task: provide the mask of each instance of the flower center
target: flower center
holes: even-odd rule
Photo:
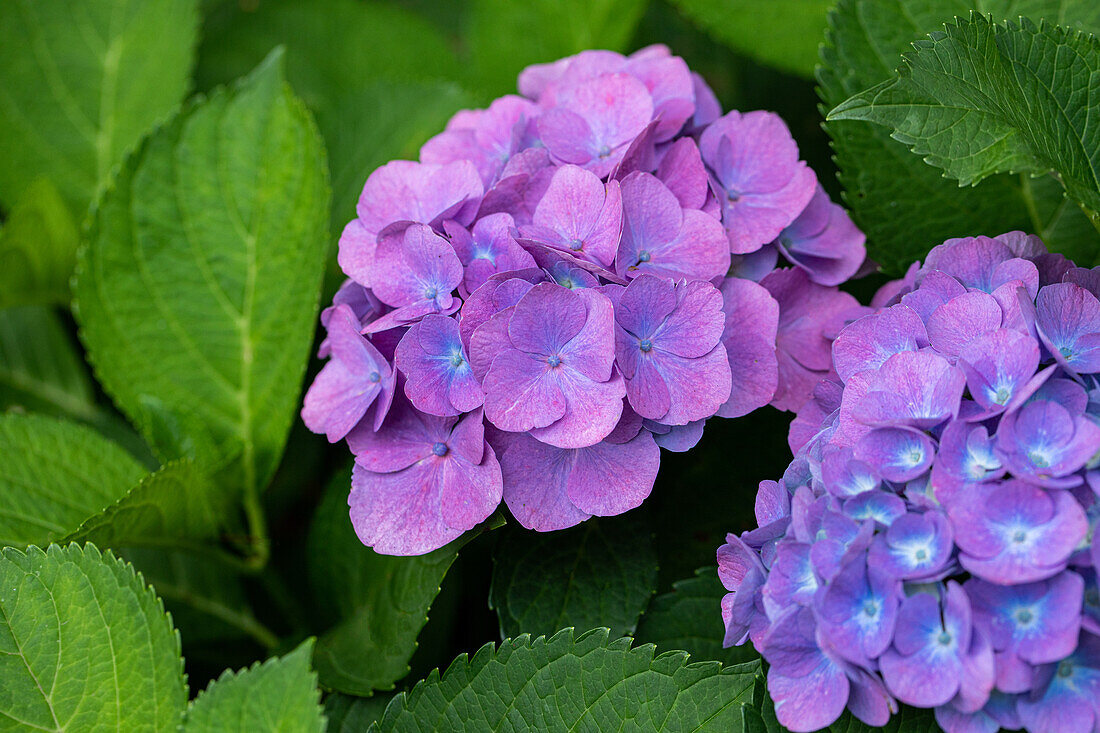
[[[430,286],[425,289],[424,294],[425,298],[429,299],[433,299],[437,296],[438,292],[438,288]]]
[[[548,365],[552,368],[556,368],[560,366],[562,360],[560,356],[556,355],[552,355],[547,358]]]
[[[915,554],[915,559],[921,563],[927,559],[927,553],[925,549],[918,549]]]
[[[584,245],[583,241],[579,239],[573,239],[570,243],[570,248],[574,251],[581,251]]]
[[[451,355],[450,360],[452,367],[457,368],[461,367],[465,362],[465,360],[460,352],[456,352]]]
[[[449,448],[445,443],[439,442],[435,442],[432,447],[432,453],[437,456],[441,457],[447,455]]]
[[[1001,387],[996,392],[993,401],[999,405],[1005,405],[1012,393],[1005,387]]]
[[[948,631],[943,631],[938,635],[937,642],[942,646],[946,646],[950,645],[953,639],[952,635]]]
[[[647,251],[641,251],[638,256],[638,262],[642,263],[650,261],[652,255]]]
[[[879,613],[879,604],[875,601],[869,600],[864,603],[863,612],[866,616],[873,618]]]
[[[1017,544],[1023,544],[1027,539],[1027,532],[1023,530],[1017,530],[1012,537],[1012,541]]]
[[[601,159],[606,158],[611,154],[611,150],[609,146],[603,144],[598,151],[598,155]]]
[[[651,351],[653,347],[652,340],[648,339],[642,339],[639,343],[639,347],[641,351],[647,353]]]
[[[729,202],[734,203],[738,201],[741,195],[741,193],[735,189],[731,188],[727,188],[727,198]]]
[[[1028,458],[1037,468],[1046,468],[1050,467],[1050,462],[1045,452],[1040,449],[1035,449],[1028,452]]]
[[[381,376],[378,371],[371,371],[368,376],[368,380],[373,383],[377,383],[380,382]]]
[[[1016,615],[1017,620],[1021,625],[1025,625],[1029,624],[1033,620],[1033,616],[1032,612],[1028,609],[1021,609]]]
[[[1064,678],[1072,676],[1074,671],[1074,665],[1072,661],[1068,659],[1066,659],[1059,663],[1057,675]]]
[[[1063,346],[1058,348],[1060,353],[1067,361],[1073,360],[1074,354],[1073,350],[1067,346]]]

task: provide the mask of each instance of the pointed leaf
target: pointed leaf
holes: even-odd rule
[[[441,677],[436,671],[407,693],[399,694],[386,710],[378,729],[384,732],[442,730],[461,725],[468,729],[487,731],[550,730],[615,730],[630,729],[675,731],[740,729],[743,705],[752,699],[755,666],[724,670],[716,662],[689,663],[685,652],[671,652],[656,656],[652,645],[630,648],[628,639],[609,641],[607,629],[599,629],[574,637],[573,629],[564,629],[550,638],[523,636],[483,646],[472,658],[460,655]]]
[[[65,541],[90,541],[104,547],[201,547],[206,543],[217,538],[224,524],[229,508],[225,493],[217,489],[210,480],[191,460],[170,462],[156,472],[147,476],[113,504],[84,522]]]
[[[1062,188],[1052,176],[995,175],[972,188],[961,188],[890,137],[891,129],[863,122],[832,119],[825,124],[833,143],[847,202],[857,223],[868,235],[869,255],[893,274],[901,274],[912,261],[922,258],[931,247],[951,237],[995,234],[1014,229],[1032,231],[1043,237],[1049,247],[1089,264],[1100,250],[1100,239],[1084,214],[1064,197]],[[830,24],[818,77],[825,112],[861,91],[894,77],[903,52],[912,50],[911,42],[978,7],[976,0],[840,0],[828,19]],[[1026,3],[999,0],[980,3],[981,9],[999,19],[1025,15],[1034,19],[1047,18],[1078,28],[1100,31],[1100,6],[1090,0],[1030,0]]]
[[[188,707],[183,733],[276,733],[281,732],[322,733],[325,728],[316,676],[309,666],[313,640],[308,640],[282,658],[273,658],[238,672],[227,671],[209,685]]]
[[[1100,211],[1100,134],[1087,123],[1097,110],[1092,98],[1100,87],[1100,39],[1045,22],[998,25],[982,15],[972,15],[915,44],[916,51],[906,54],[897,79],[885,82],[847,100],[830,113],[831,118],[871,121],[894,128],[893,137],[964,185],[975,183],[992,174],[1002,172],[1057,173],[1071,196],[1092,211]]]
[[[144,468],[123,449],[89,428],[67,421],[35,415],[0,414],[0,522],[0,544],[20,546],[48,543],[66,536],[92,515],[102,511],[128,492],[145,473]]]
[[[615,637],[632,634],[656,587],[658,566],[648,524],[633,516],[588,520],[574,529],[548,533],[531,532],[515,527],[508,529],[500,539],[495,552],[490,604],[498,613],[502,638],[515,637],[522,633],[547,634],[568,626],[583,630],[608,626]]]
[[[131,159],[101,203],[78,266],[75,309],[89,356],[104,387],[164,459],[192,456],[223,470],[224,487],[232,493],[264,487],[278,463],[295,410],[313,332],[327,240],[326,221],[329,197],[323,148],[310,117],[283,81],[282,65],[277,53],[239,84],[189,108],[156,132]]]
[[[22,730],[119,731],[177,731],[187,699],[178,635],[158,598],[131,566],[92,545],[73,545],[62,548],[53,544],[45,551],[33,546],[24,553],[11,547],[0,550],[0,703],[0,724]]]
[[[175,110],[188,90],[198,23],[197,1],[193,0],[9,0],[0,4],[0,129],[0,201],[11,206],[34,179],[44,175],[54,181],[78,222],[120,161],[154,125]]]

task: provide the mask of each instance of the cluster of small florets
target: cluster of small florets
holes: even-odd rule
[[[813,731],[834,721],[846,708],[869,725],[883,726],[901,703],[935,710],[936,719],[948,733],[995,732],[1000,728],[1089,733],[1100,728],[1100,543],[1095,539],[1100,441],[1100,271],[1077,268],[1061,256],[1048,254],[1039,239],[1017,233],[947,241],[876,298],[879,310],[844,327],[832,345],[837,381],[823,381],[791,427],[790,443],[797,456],[780,482],[763,481],[755,504],[759,528],[728,539],[718,553],[720,573],[729,591],[723,603],[727,646],[750,640],[770,664],[768,683],[780,722],[794,731]]]
[[[864,259],[863,236],[820,188],[781,119],[767,112],[722,114],[711,90],[663,46],[624,55],[593,51],[523,71],[517,96],[498,98],[488,109],[460,112],[420,151],[420,162],[393,161],[370,174],[358,203],[357,216],[341,235],[338,261],[349,278],[321,318],[328,332],[321,355],[331,357],[306,396],[303,417],[310,429],[347,442],[356,459],[349,505],[361,541],[390,554],[417,554],[441,546],[486,518],[503,499],[520,524],[538,530],[565,529],[593,515],[614,515],[638,506],[653,488],[660,449],[686,450],[696,443],[707,417],[743,415],[770,402],[785,410],[801,404],[828,369],[829,337],[857,303],[834,286],[855,274]],[[780,253],[793,267],[775,269]]]

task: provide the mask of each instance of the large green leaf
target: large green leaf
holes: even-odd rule
[[[457,555],[457,545],[453,544],[423,556],[401,557],[381,555],[362,545],[351,526],[347,505],[347,495],[350,488],[350,471],[342,471],[330,484],[311,526],[308,549],[310,579],[319,620],[333,625],[318,641],[313,661],[322,685],[327,688],[356,695],[368,696],[375,690],[391,689],[409,670],[409,661],[417,647],[417,638],[427,619],[428,610],[439,591],[441,581]]]
[[[52,180],[76,216],[80,217],[123,157],[159,121],[176,109],[188,89],[199,17],[195,0],[6,0],[0,4],[0,128],[0,201],[11,206],[34,179],[44,175]]]
[[[0,416],[0,520],[0,544],[21,546],[47,543],[66,536],[88,518],[109,506],[125,494],[145,473],[144,468],[123,449],[89,428],[67,421],[35,415],[8,414]]]
[[[217,539],[229,508],[225,492],[217,489],[207,476],[190,460],[170,462],[156,472],[147,476],[122,497],[102,511],[83,522],[66,540],[71,541],[91,541],[102,547],[157,547],[202,549],[208,542]]]
[[[547,62],[588,49],[596,48],[624,51],[629,43],[647,5],[646,0],[527,0],[521,3],[510,0],[472,0],[463,37],[470,63],[471,83],[491,95],[515,93],[517,73],[530,64]]]
[[[222,471],[226,492],[254,492],[266,484],[279,461],[294,412],[312,339],[327,240],[326,229],[329,196],[323,147],[309,115],[284,82],[280,58],[276,53],[237,86],[190,107],[149,138],[127,165],[102,201],[78,265],[75,308],[83,340],[102,384],[164,459],[193,455]]]
[[[668,731],[735,730],[740,727],[743,706],[751,703],[754,677],[748,667],[723,670],[718,662],[689,663],[685,652],[671,652],[655,656],[653,645],[630,648],[630,638],[609,641],[607,629],[593,630],[574,639],[573,629],[562,630],[549,639],[524,636],[502,642],[498,648],[488,643],[469,659],[463,653],[441,677],[436,670],[409,692],[398,695],[386,710],[379,727],[383,731],[447,730],[459,726],[484,731],[555,730],[657,730]]]
[[[238,672],[227,671],[204,690],[188,707],[183,733],[322,733],[325,728],[316,676],[309,666],[313,640],[307,640],[292,652],[280,658],[273,658]]]
[[[66,331],[57,315],[47,306],[27,306],[0,309],[0,410],[14,408],[67,416],[89,422],[96,418],[97,410],[93,400],[92,384],[86,367],[71,336]]]
[[[35,304],[63,304],[67,306],[70,299],[69,283],[75,263],[79,236],[71,214],[54,186],[46,179],[38,179],[28,186],[12,209],[0,233],[0,306]]]
[[[818,57],[818,50],[826,25],[826,14],[833,0],[771,0],[764,2],[755,0],[671,0],[685,14],[731,48],[769,65],[804,76],[812,76]]]
[[[721,613],[721,599],[726,593],[713,565],[696,570],[695,577],[676,582],[672,591],[656,597],[641,619],[634,639],[639,643],[655,643],[658,651],[681,650],[689,652],[695,660],[715,660],[727,665],[750,661],[759,657],[751,644],[727,648],[723,648],[724,629]]]
[[[825,126],[832,137],[846,200],[859,226],[867,233],[870,256],[896,275],[938,243],[951,237],[999,233],[1016,228],[1039,233],[1050,247],[1088,263],[1095,257],[1100,240],[1084,215],[1073,205],[1067,203],[1060,185],[1049,176],[1033,179],[1026,175],[996,175],[972,188],[962,188],[909,152],[904,145],[890,137],[891,130],[865,122],[831,119]],[[870,87],[894,77],[904,51],[913,49],[910,43],[976,8],[1004,19],[1024,14],[1032,18],[1046,18],[1085,29],[1100,30],[1100,5],[1089,0],[993,0],[979,3],[975,0],[840,0],[830,18],[830,27],[819,73],[821,96],[827,110]]]
[[[187,698],[178,635],[155,594],[129,566],[109,553],[103,555],[92,545],[51,546],[45,551],[32,546],[25,553],[11,548],[0,550],[0,694],[0,730],[90,731],[177,731]]]
[[[918,41],[899,70],[900,76],[854,96],[829,113],[831,118],[869,121],[891,127],[895,138],[963,185],[976,183],[995,173],[1056,173],[1070,195],[1096,217],[1100,207],[1100,132],[1090,124],[1091,116],[1100,113],[1100,103],[1093,98],[1100,90],[1100,39],[1044,22],[1000,25],[977,13],[968,20],[959,19],[927,40]]]
[[[633,515],[621,518],[592,519],[573,529],[549,533],[530,532],[516,527],[506,530],[496,549],[489,605],[497,610],[502,638],[515,637],[522,633],[547,634],[568,626],[583,630],[608,626],[615,637],[631,634],[656,587],[658,566],[651,533],[646,523]]]

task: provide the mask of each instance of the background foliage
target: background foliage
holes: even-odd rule
[[[1100,28],[1100,6],[1091,0],[837,0],[506,0],[6,0],[0,8],[0,556],[0,730],[306,730],[422,729],[466,723],[488,728],[699,724],[724,730],[778,731],[752,649],[723,649],[714,551],[724,535],[752,527],[755,483],[780,474],[787,462],[786,416],[770,410],[735,421],[714,421],[690,454],[668,454],[653,494],[642,509],[559,533],[535,536],[498,516],[452,545],[419,559],[378,556],[358,543],[348,520],[346,459],[296,419],[303,380],[315,371],[316,311],[341,282],[333,245],[370,170],[392,158],[408,158],[457,111],[511,91],[520,68],[596,46],[624,51],[664,42],[710,82],[726,108],[773,110],[783,115],[825,188],[848,203],[875,260],[893,275],[947,237],[1028,228],[1085,265],[1097,262],[1100,163],[1094,125],[1100,47],[1087,33]],[[904,710],[893,730],[934,730],[927,714]],[[865,298],[882,278],[878,275],[853,286]],[[832,729],[856,732],[862,724],[844,717]]]

